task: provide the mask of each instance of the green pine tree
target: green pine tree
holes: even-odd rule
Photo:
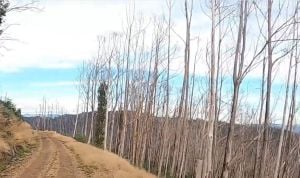
[[[104,81],[103,83],[101,83],[99,88],[98,89],[98,107],[96,121],[95,141],[95,144],[103,149],[104,145],[105,125],[106,113],[107,108],[107,104],[106,91],[107,87]]]
[[[10,3],[6,0],[0,0],[0,24],[1,26],[4,21],[3,18],[5,17],[8,10],[9,4]]]

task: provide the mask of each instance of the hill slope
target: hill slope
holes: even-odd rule
[[[0,171],[4,170],[8,165],[14,161],[23,157],[30,153],[30,149],[34,147],[36,143],[36,138],[37,134],[31,129],[30,125],[24,122],[19,118],[2,105],[0,105]]]
[[[127,160],[121,158],[114,154],[107,151],[102,150],[90,145],[78,142],[71,138],[60,135],[61,134],[51,133],[52,137],[62,142],[75,156],[79,165],[84,172],[92,177],[111,178],[111,177],[118,178],[151,178],[156,176],[150,174],[143,170],[141,170],[129,164]]]

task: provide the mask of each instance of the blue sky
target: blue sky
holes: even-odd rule
[[[0,92],[1,96],[7,96],[17,103],[17,106],[22,108],[23,113],[31,114],[35,114],[36,111],[38,111],[38,106],[42,101],[44,96],[49,102],[54,103],[59,102],[61,106],[65,108],[67,112],[74,112],[73,102],[75,101],[72,99],[77,97],[77,90],[76,86],[77,74],[77,68],[61,69],[51,69],[31,68],[27,68],[21,70],[17,72],[7,73],[0,73]]]

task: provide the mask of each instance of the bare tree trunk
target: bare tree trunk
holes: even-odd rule
[[[73,133],[73,139],[75,137],[77,128],[78,121],[79,111],[79,95],[78,97],[77,110],[77,112],[75,122]]]
[[[119,98],[120,100],[119,95],[119,88],[120,72],[120,65],[118,62],[117,67],[117,75],[116,73],[117,77],[116,80],[115,97],[115,104],[113,108],[111,119],[111,126],[110,139],[110,143],[109,150],[112,151],[113,138],[114,134],[115,117],[116,113],[116,110],[118,103]],[[120,57],[119,55],[116,56]],[[116,135],[118,135],[117,132]],[[120,113],[120,110],[119,111]],[[119,129],[118,130],[119,132]]]
[[[267,17],[268,25],[268,42],[267,46],[268,60],[268,66],[266,95],[265,108],[265,114],[263,132],[262,145],[261,158],[259,174],[261,178],[265,177],[266,160],[268,142],[267,144],[269,134],[268,134],[270,115],[270,105],[271,99],[272,79],[272,70],[273,66],[272,53],[272,23],[272,0],[268,0],[268,19]]]
[[[181,157],[179,160],[179,177],[182,177],[184,167],[185,163],[186,152],[188,132],[188,123],[189,115],[192,113],[189,113],[189,82],[189,78],[190,54],[190,32],[192,16],[193,8],[193,0],[189,4],[186,0],[185,3],[185,9],[186,27],[186,31],[185,50],[185,79],[183,80],[187,80],[183,83],[186,85],[182,87],[186,88],[182,91],[184,91],[184,105],[183,118],[182,116],[183,122],[183,138],[181,153]]]
[[[87,134],[88,125],[89,115],[89,110],[90,94],[90,80],[91,80],[89,75],[91,74],[86,74],[88,75],[86,79],[87,79],[87,84],[86,86],[87,88],[85,92],[86,98],[85,105],[86,103],[86,108],[85,113],[86,111],[85,123],[85,127],[84,134],[86,138]],[[87,68],[86,70],[88,70]]]
[[[205,176],[209,178],[212,178],[213,172],[212,160],[214,155],[212,153],[213,146],[214,140],[213,142],[214,134],[215,114],[215,105],[216,95],[215,86],[216,86],[215,65],[215,23],[216,7],[215,0],[211,0],[212,7],[211,8],[211,24],[212,22],[211,29],[211,49],[210,78],[210,86],[209,107],[209,115],[208,136],[207,151],[206,158],[206,162],[207,172],[204,172]]]
[[[94,127],[95,109],[96,100],[97,90],[98,73],[99,69],[98,71],[99,64],[98,63],[99,58],[98,58],[95,64],[91,64],[91,78],[92,76],[91,83],[91,113],[91,121],[89,133],[88,142],[86,143],[91,144],[93,139],[94,133]]]
[[[256,144],[256,149],[254,165],[254,170],[253,177],[257,177],[258,172],[260,168],[259,165],[261,164],[259,164],[261,153],[260,155],[261,145],[261,135],[262,131],[261,127],[263,114],[264,105],[265,87],[265,75],[266,63],[266,59],[263,59],[263,67],[262,74],[261,87],[260,106],[258,126],[258,134]]]
[[[238,31],[237,45],[236,47],[234,64],[233,75],[234,93],[233,93],[231,109],[230,118],[230,124],[227,135],[225,151],[224,160],[223,164],[222,177],[227,178],[229,177],[229,164],[231,160],[232,154],[232,146],[234,131],[235,124],[235,120],[237,116],[238,103],[239,97],[239,92],[240,86],[242,82],[242,74],[244,62],[244,57],[246,38],[246,34],[247,12],[247,3],[248,1],[241,0],[240,11],[240,19]]]
[[[285,153],[285,159],[283,171],[282,175],[283,177],[285,176],[287,177],[290,176],[285,174],[289,172],[287,168],[289,163],[289,157],[291,150],[293,135],[293,125],[295,117],[296,111],[296,96],[297,90],[298,72],[299,59],[298,48],[298,43],[296,42],[295,54],[294,63],[295,68],[294,71],[292,93],[291,99],[290,103],[289,116],[287,127],[288,132],[286,144]],[[297,39],[299,35],[299,34],[298,24],[297,25]]]
[[[288,77],[286,85],[285,99],[284,104],[282,120],[282,124],[281,128],[280,137],[279,141],[277,154],[276,159],[276,164],[274,172],[274,178],[277,178],[279,175],[280,164],[282,152],[283,142],[285,129],[286,115],[287,108],[288,104],[288,100],[289,90],[290,80],[292,64],[293,54],[293,50],[291,53],[288,72]],[[293,38],[295,38],[295,29],[293,33]]]
[[[163,133],[163,142],[161,156],[159,161],[158,170],[158,177],[160,177],[162,169],[163,161],[165,157],[165,152],[167,141],[167,132],[169,132],[169,89],[170,71],[170,49],[171,41],[170,43],[171,37],[171,33],[170,35],[171,29],[171,24],[172,6],[172,0],[168,0],[167,4],[168,6],[168,13],[169,11],[168,18],[168,38],[167,57],[167,77],[166,82],[167,80],[166,89],[166,106],[165,121],[165,125]],[[164,168],[167,170],[167,167]]]
[[[127,46],[126,63],[126,71],[125,84],[124,109],[123,127],[121,135],[120,144],[119,154],[122,158],[124,155],[124,151],[126,139],[127,122],[128,114],[128,102],[129,78],[129,72],[130,56],[131,52],[130,54],[131,40],[132,36],[133,20],[132,22],[128,22],[130,23],[127,36]]]

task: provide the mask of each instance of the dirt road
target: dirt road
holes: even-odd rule
[[[75,157],[71,151],[67,149],[65,145],[60,141],[53,137],[48,133],[41,133],[39,147],[33,153],[29,158],[20,165],[10,170],[6,177],[17,178],[60,178],[82,178],[86,177],[78,168],[78,164]]]

